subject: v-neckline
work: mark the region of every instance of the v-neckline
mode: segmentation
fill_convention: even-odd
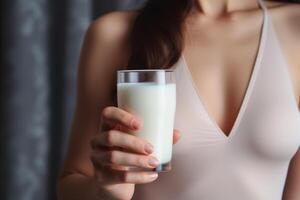
[[[260,35],[257,53],[256,56],[248,84],[236,117],[235,118],[233,125],[230,130],[228,134],[225,133],[214,119],[210,115],[199,92],[193,79],[192,74],[189,68],[186,60],[183,54],[182,54],[181,58],[183,61],[183,65],[186,70],[186,71],[193,86],[193,88],[196,93],[198,97],[199,102],[203,108],[205,113],[210,121],[211,122],[213,123],[214,127],[220,136],[226,139],[229,139],[233,137],[237,131],[237,129],[240,123],[248,104],[249,98],[252,92],[253,88],[257,75],[258,72],[261,65],[261,61],[263,56],[264,49],[267,38],[266,39],[267,33],[268,23],[268,16],[264,7],[261,5],[263,9],[263,23],[261,27]]]

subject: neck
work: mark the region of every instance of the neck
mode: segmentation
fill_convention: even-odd
[[[259,3],[258,0],[196,0],[197,8],[197,10],[204,14],[208,16],[215,17],[219,17],[226,14],[237,11],[249,10],[254,9],[259,7]]]

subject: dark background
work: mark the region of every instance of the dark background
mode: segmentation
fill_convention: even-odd
[[[1,37],[0,95],[0,200],[56,200],[55,190],[57,174],[64,154],[74,108],[76,73],[79,52],[85,31],[92,20],[111,10],[135,9],[143,4],[144,0],[1,0]]]
[[[64,154],[74,107],[76,70],[80,48],[85,31],[92,20],[109,11],[114,10],[132,9],[142,4],[143,0],[1,0],[1,53],[0,76],[0,147],[1,151],[0,168],[0,200],[56,200],[55,193],[56,178]]]

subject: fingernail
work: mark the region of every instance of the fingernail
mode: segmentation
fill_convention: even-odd
[[[145,143],[144,151],[145,149],[146,153],[151,154],[152,153],[154,149],[152,145],[148,143],[146,145]]]
[[[158,177],[158,173],[153,173],[155,174],[150,174],[149,177],[150,180],[154,180]]]
[[[151,167],[155,167],[159,164],[158,160],[154,158],[150,158],[148,161],[148,163]]]
[[[133,119],[132,124],[133,128],[135,129],[139,129],[141,124],[140,120],[136,119]]]

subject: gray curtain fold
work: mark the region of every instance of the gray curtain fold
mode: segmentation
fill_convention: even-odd
[[[51,200],[56,199],[55,189],[58,172],[61,165],[67,142],[68,135],[74,109],[76,86],[76,73],[80,49],[85,31],[92,20],[107,12],[114,10],[136,9],[145,2],[142,0],[52,0],[2,0],[1,5],[1,54],[0,77],[0,146],[1,151],[0,170],[1,176],[0,199],[7,200]]]

